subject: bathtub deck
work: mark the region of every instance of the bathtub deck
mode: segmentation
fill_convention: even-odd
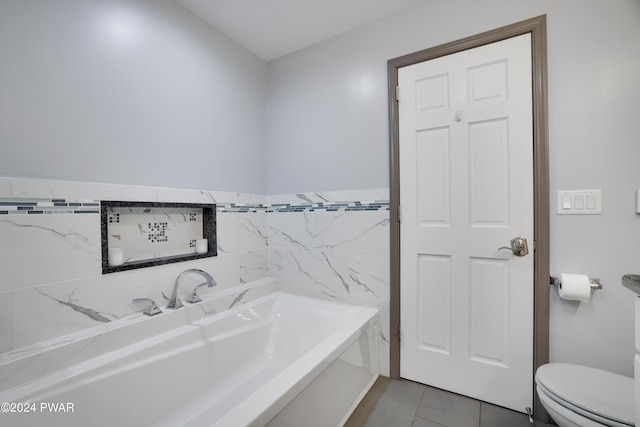
[[[380,376],[346,423],[344,427],[504,427],[531,427],[527,416],[516,412],[472,399],[406,380],[395,380]],[[552,427],[548,424],[536,422],[535,427]]]

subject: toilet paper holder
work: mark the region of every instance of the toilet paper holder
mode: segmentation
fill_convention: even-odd
[[[602,289],[603,287],[601,283],[599,278],[589,278],[589,281],[592,289]],[[561,287],[561,283],[559,279],[555,276],[550,276],[550,285],[553,285]]]

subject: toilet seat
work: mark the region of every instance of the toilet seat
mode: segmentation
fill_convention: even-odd
[[[634,406],[634,379],[599,369],[584,366],[559,363],[551,363],[540,367],[536,373],[536,382],[541,391],[560,405],[596,422],[610,426],[634,426],[635,411]]]

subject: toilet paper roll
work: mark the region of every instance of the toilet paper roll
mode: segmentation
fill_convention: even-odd
[[[588,276],[580,274],[571,274],[561,273],[559,278],[561,286],[558,289],[560,297],[567,300],[573,300],[585,302],[589,302],[591,295],[591,284]]]

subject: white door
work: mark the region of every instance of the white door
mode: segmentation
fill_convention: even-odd
[[[532,81],[530,33],[399,69],[401,296],[401,377],[416,381],[523,412],[533,401],[533,192]],[[510,246],[510,240],[516,237],[527,238],[530,254],[516,257],[511,251],[497,248]]]

